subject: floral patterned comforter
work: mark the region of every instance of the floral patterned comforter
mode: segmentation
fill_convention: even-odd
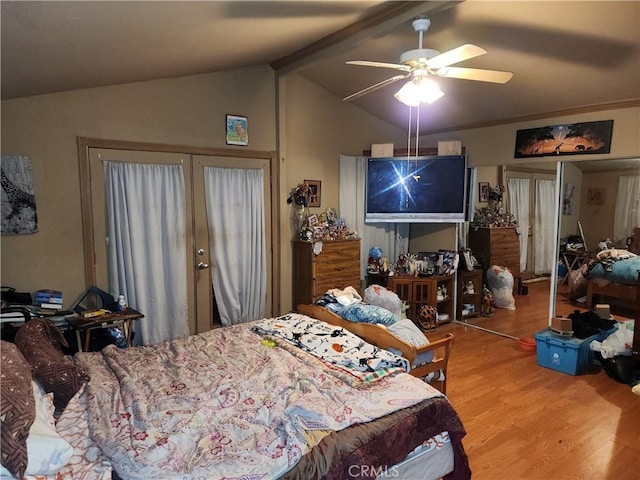
[[[220,329],[156,345],[124,349],[108,346],[101,352],[77,353],[75,359],[92,378],[86,388],[89,407],[88,421],[91,436],[110,460],[115,471],[124,479],[262,479],[277,478],[294,466],[308,450],[306,432],[314,430],[338,431],[350,425],[369,421],[441,393],[406,373],[388,376],[356,389],[334,372],[324,361],[309,355],[292,354],[289,348],[265,345],[264,338],[251,331],[256,322]]]

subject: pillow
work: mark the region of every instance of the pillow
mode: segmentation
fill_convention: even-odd
[[[386,328],[397,337],[409,344],[416,347],[421,347],[428,344],[429,341],[422,331],[416,326],[412,320],[408,319],[403,319]]]
[[[70,461],[74,448],[57,433],[53,417],[54,407],[50,394],[46,394],[35,381],[31,381],[35,408],[35,419],[29,431],[29,435],[26,442],[28,457],[28,461],[25,475],[52,475],[56,473]],[[11,474],[2,467],[0,471],[0,478]]]
[[[402,319],[402,301],[396,293],[380,285],[371,285],[364,290],[364,302],[372,305],[376,305],[380,307],[385,308],[393,313],[397,320]]]
[[[345,308],[340,314],[345,319],[353,322],[360,323],[380,324],[386,326],[391,325],[396,322],[396,319],[392,312],[384,308],[363,303],[356,303]]]
[[[34,397],[32,391],[32,369],[30,365],[15,345],[5,341],[0,341],[0,415],[1,431],[0,436],[1,462],[14,477],[22,478],[27,467],[27,439],[29,430],[35,419],[35,410]]]
[[[47,393],[54,392],[54,402],[57,412],[61,412],[69,401],[81,387],[84,381],[90,379],[85,373],[63,354],[62,347],[68,345],[59,329],[48,319],[33,319],[21,326],[16,335],[15,343],[22,352],[24,356],[34,369],[37,380]]]
[[[422,331],[416,326],[412,320],[408,319],[404,319],[387,327],[388,331],[405,342],[418,348],[428,344],[429,341]],[[432,362],[434,357],[434,351],[428,351],[419,354],[415,357],[412,367],[421,365]]]

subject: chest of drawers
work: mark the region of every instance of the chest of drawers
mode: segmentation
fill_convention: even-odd
[[[360,268],[360,239],[349,239],[345,240],[336,240],[319,242],[313,242],[293,240],[293,307],[303,303],[311,303],[321,297],[326,291],[334,288],[343,289],[349,285],[361,291]]]
[[[514,278],[514,282],[520,275],[520,249],[519,236],[515,227],[495,227],[491,228],[483,227],[478,228],[471,226],[469,232],[469,247],[472,251],[474,255],[482,264],[485,274],[487,269],[494,265],[506,267],[510,270]]]

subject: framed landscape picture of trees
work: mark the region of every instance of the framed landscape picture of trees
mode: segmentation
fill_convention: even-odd
[[[612,133],[613,120],[587,122],[541,127],[517,131],[514,158],[561,155],[599,154],[610,153]]]

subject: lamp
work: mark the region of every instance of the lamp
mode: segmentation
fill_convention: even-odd
[[[444,95],[435,82],[431,80],[425,75],[417,75],[405,84],[394,96],[401,102],[412,107],[418,107],[422,103],[426,103],[430,104],[434,102]]]

